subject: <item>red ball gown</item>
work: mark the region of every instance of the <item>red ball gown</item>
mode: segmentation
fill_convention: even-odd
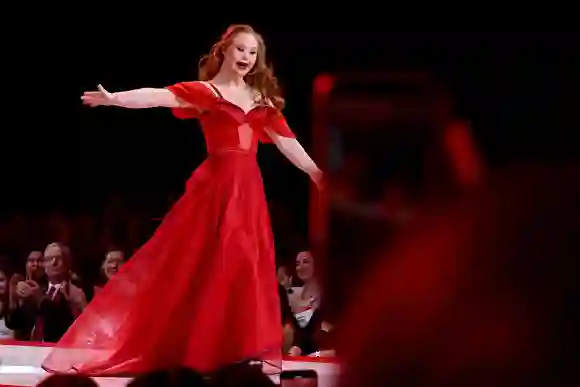
[[[271,142],[266,130],[273,131],[285,137],[294,137],[281,113],[272,107],[260,105],[247,112],[212,91],[207,84],[199,82],[183,82],[167,88],[179,98],[189,103],[192,107],[172,109],[175,116],[182,119],[198,118],[201,123],[209,155],[187,182],[185,193],[169,212],[154,234],[104,287],[56,345],[44,362],[42,367],[47,371],[105,376],[138,373],[166,367],[186,366],[206,373],[232,363],[252,359],[281,364],[281,320],[274,258],[275,250],[261,174],[256,159],[258,142]]]

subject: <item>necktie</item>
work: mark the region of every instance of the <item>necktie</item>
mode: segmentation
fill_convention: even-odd
[[[50,287],[48,293],[48,298],[53,301],[56,295],[57,290],[56,286],[50,285]]]
[[[44,339],[44,317],[40,311],[37,311],[37,315],[34,328],[31,333],[31,341],[37,341],[42,342]],[[52,301],[56,297],[57,291],[57,287],[49,284],[49,289],[47,293],[47,298]]]

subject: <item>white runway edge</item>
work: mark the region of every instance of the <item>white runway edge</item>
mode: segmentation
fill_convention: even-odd
[[[0,386],[34,386],[48,375],[41,367],[43,361],[50,351],[51,348],[46,346],[35,346],[28,343],[18,343],[12,342],[9,344],[0,344]],[[332,362],[318,361],[310,361],[306,358],[301,358],[296,361],[284,361],[283,366],[283,370],[294,370],[309,369],[314,370],[318,373],[320,387],[334,387],[337,385],[336,381],[339,374],[339,368],[338,364]],[[94,378],[99,386],[108,387],[124,387],[132,379],[124,378]],[[272,376],[273,381],[278,383],[277,376]]]

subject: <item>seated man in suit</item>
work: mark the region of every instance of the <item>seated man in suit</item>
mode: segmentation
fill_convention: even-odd
[[[57,342],[80,314],[87,304],[84,292],[71,282],[71,271],[72,257],[69,247],[60,243],[51,243],[46,247],[42,263],[46,276],[46,284],[40,284],[33,280],[20,281],[16,286],[16,296],[17,302],[15,306],[10,312],[6,323],[13,329],[29,332],[29,340],[45,342]]]

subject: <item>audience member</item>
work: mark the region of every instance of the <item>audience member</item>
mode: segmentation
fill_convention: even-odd
[[[86,306],[86,298],[83,291],[71,282],[70,271],[72,257],[69,247],[60,243],[50,243],[44,252],[43,265],[47,281],[46,283],[39,283],[33,279],[19,281],[16,286],[16,304],[14,309],[10,311],[8,320],[12,329],[19,329],[28,340],[52,342],[58,341]]]

